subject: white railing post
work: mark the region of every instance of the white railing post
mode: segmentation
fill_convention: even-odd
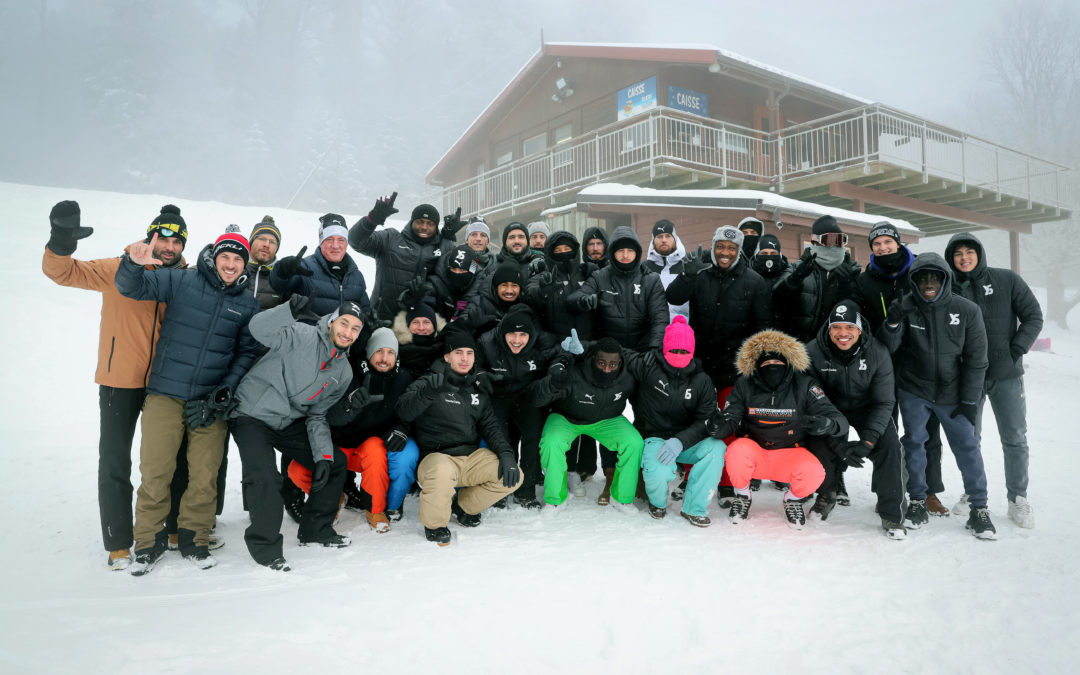
[[[966,149],[968,142],[968,138],[967,134],[962,135],[961,148],[961,193],[967,193],[968,183],[966,173]]]
[[[869,174],[869,158],[870,154],[868,128],[867,115],[866,108],[864,107],[861,114],[861,122],[862,140],[864,152],[863,170],[864,174]]]
[[[726,157],[727,159],[727,148],[726,127],[721,123],[720,136],[721,168],[721,174],[722,178],[720,186],[726,188],[728,175]]]
[[[921,124],[921,152],[922,180],[923,184],[927,184],[929,181],[927,161],[927,126],[925,120]]]
[[[784,163],[782,155],[783,143],[783,139],[782,132],[778,130],[776,136],[776,140],[777,144],[775,156],[775,163],[776,167],[775,174],[777,178],[777,192],[782,194],[784,185]]]

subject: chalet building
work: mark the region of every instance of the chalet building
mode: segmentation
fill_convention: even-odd
[[[1018,267],[1019,233],[1029,233],[1033,223],[1067,219],[1071,213],[1065,189],[1065,167],[844,92],[710,46],[670,46],[573,43],[546,43],[429,171],[426,180],[436,194],[430,198],[446,213],[461,205],[464,214],[481,215],[498,230],[511,221],[546,220],[552,229],[567,229],[580,236],[587,226],[633,225],[646,244],[653,221],[661,217],[706,231],[722,224],[734,224],[753,211],[786,246],[806,243],[814,213],[843,211],[857,215],[838,219],[851,236],[857,260],[866,263],[865,221],[892,219],[915,237],[991,228],[1009,231],[1014,269]],[[723,190],[738,191],[739,196],[723,196]],[[688,246],[700,241],[683,236]],[[637,201],[628,197],[638,187]]]

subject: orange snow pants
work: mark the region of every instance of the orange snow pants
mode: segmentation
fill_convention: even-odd
[[[798,447],[766,450],[748,438],[738,438],[729,444],[725,458],[725,468],[729,473],[733,486],[739,489],[747,489],[752,478],[764,479],[778,482],[789,483],[792,494],[800,499],[814,493],[826,477],[824,468],[814,455],[804,448]]]
[[[371,496],[372,502],[371,513],[376,514],[384,512],[386,507],[386,496],[389,485],[389,476],[386,447],[381,437],[370,437],[359,446],[352,448],[339,448],[347,457],[347,469],[360,474],[360,487]],[[288,470],[289,476],[295,484],[306,492],[310,490],[312,472],[295,461],[290,463]]]

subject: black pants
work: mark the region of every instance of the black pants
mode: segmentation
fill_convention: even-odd
[[[879,516],[894,523],[902,522],[905,508],[906,484],[907,478],[903,452],[896,427],[891,420],[868,457],[873,466],[871,489],[877,496],[877,511]],[[842,458],[846,450],[846,437],[832,437],[823,441],[812,437],[806,446],[821,462],[826,471],[826,477],[819,489],[820,492],[831,492],[836,490],[836,477],[841,467],[845,465]],[[857,430],[865,428],[867,417],[863,410],[844,412],[849,424]]]
[[[597,467],[597,442],[589,436],[581,435],[573,442],[567,454],[568,471],[575,471],[588,476],[595,474]],[[600,444],[599,449],[600,464],[603,469],[615,468],[617,461],[617,453]]]
[[[524,480],[518,490],[530,494],[540,482],[541,469],[539,447],[541,435],[546,418],[547,411],[532,404],[527,395],[521,394],[514,397],[501,397],[492,399],[495,415],[503,423],[505,435],[512,448],[517,448],[520,442],[519,463]]]
[[[117,388],[100,385],[99,392],[100,428],[98,470],[98,495],[100,519],[104,548],[108,551],[130,549],[133,544],[133,522],[132,503],[133,487],[131,481],[133,437],[145,397],[145,390]]]
[[[251,524],[245,531],[245,542],[251,555],[256,562],[265,565],[282,556],[283,537],[280,532],[283,515],[283,503],[281,495],[281,478],[274,453],[275,448],[310,470],[315,469],[304,418],[279,431],[252,417],[242,416],[230,421],[230,431],[237,444],[242,464],[242,484],[245,500],[248,505]],[[346,472],[346,456],[336,447],[329,481],[325,488],[310,495],[303,508],[298,534],[301,541],[319,541],[334,535],[332,525],[343,489]]]

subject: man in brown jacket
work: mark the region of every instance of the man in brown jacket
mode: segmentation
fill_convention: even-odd
[[[50,214],[51,236],[44,252],[43,267],[44,274],[60,285],[96,291],[102,293],[102,316],[100,328],[98,362],[94,380],[99,386],[100,430],[98,473],[98,494],[103,543],[109,553],[108,566],[114,570],[125,569],[130,563],[130,549],[133,541],[132,524],[131,444],[145,395],[145,387],[165,305],[154,301],[137,301],[121,296],[114,282],[120,257],[82,261],[72,258],[78,240],[91,235],[94,229],[80,226],[80,207],[75,201],[63,201],[55,205]],[[153,256],[168,267],[184,267],[182,254],[187,238],[186,225],[177,207],[166,204],[148,228],[148,240],[155,233],[159,234]]]

